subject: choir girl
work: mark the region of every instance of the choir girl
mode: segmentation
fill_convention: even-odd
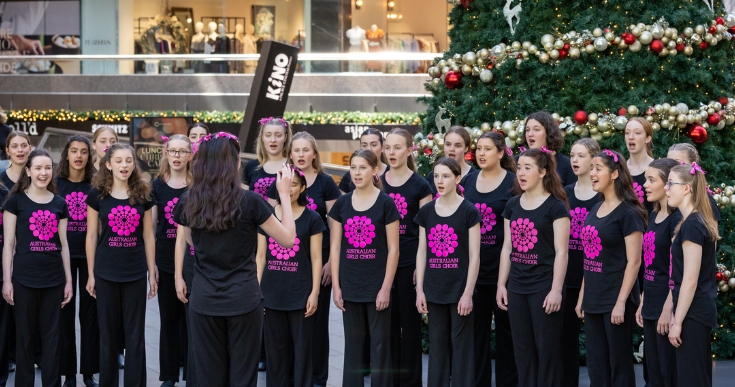
[[[523,141],[521,146],[521,150],[527,147],[530,149],[544,149],[552,151],[555,160],[557,172],[561,180],[562,187],[576,182],[577,177],[573,172],[570,165],[570,161],[568,157],[560,153],[561,150],[564,145],[564,136],[556,121],[548,112],[540,111],[531,114],[526,118]]]
[[[345,342],[343,386],[358,386],[363,384],[363,353],[366,333],[370,335],[371,385],[381,387],[392,385],[390,370],[390,326],[391,322],[390,297],[399,254],[399,225],[400,215],[393,200],[389,195],[381,191],[378,158],[372,150],[362,149],[353,153],[350,159],[350,173],[355,190],[340,197],[328,214],[332,220],[331,250],[332,282],[334,303],[342,311],[345,331]]]
[[[710,340],[712,329],[718,327],[716,300],[717,295],[715,273],[715,243],[720,238],[716,222],[712,215],[712,209],[708,203],[707,186],[704,170],[695,163],[675,166],[671,170],[666,185],[669,205],[678,209],[683,220],[674,229],[674,239],[671,246],[671,282],[673,306],[673,316],[668,334],[670,342],[676,349],[676,357],[678,386],[712,386],[712,360]]]
[[[174,208],[174,220],[178,225],[177,235],[187,236],[189,245],[193,245],[196,257],[190,297],[183,275],[184,251],[178,243],[175,266],[175,279],[178,298],[183,302],[190,302],[190,324],[197,383],[218,387],[234,384],[253,386],[257,384],[257,370],[263,324],[263,302],[258,280],[255,256],[258,226],[284,248],[293,248],[295,235],[290,196],[292,169],[286,166],[276,173],[276,184],[283,209],[280,223],[273,214],[269,205],[258,195],[251,191],[242,189],[239,173],[240,157],[240,145],[236,137],[227,133],[221,132],[204,136],[191,163],[192,179],[188,189]]]
[[[465,161],[465,156],[471,149],[471,138],[468,130],[461,126],[451,126],[446,132],[444,136],[444,145],[443,147],[444,157],[448,157],[454,159],[461,168],[461,179],[470,174],[478,171]],[[428,181],[433,193],[437,192],[435,183],[433,173],[428,173],[425,179]]]
[[[390,169],[386,156],[383,154],[384,144],[384,139],[382,134],[379,130],[372,128],[368,128],[361,133],[360,140],[360,149],[369,149],[375,154],[378,159],[379,176],[382,176],[386,171]],[[354,190],[355,186],[351,179],[350,171],[347,171],[343,176],[339,184],[340,191],[344,194]]]
[[[199,140],[209,134],[209,128],[205,124],[201,123],[196,123],[189,126],[187,130],[187,136],[193,144],[199,142]]]
[[[304,172],[294,167],[294,174],[290,189],[290,201],[295,224],[296,236],[293,247],[287,248],[280,245],[271,237],[259,230],[256,259],[265,312],[264,325],[265,329],[264,338],[267,358],[266,385],[275,387],[291,385],[299,387],[314,387],[312,343],[314,338],[313,330],[318,303],[321,279],[322,233],[326,228],[319,214],[309,208],[306,194],[307,182]],[[276,218],[283,218],[283,208],[279,203],[274,210]]]
[[[152,214],[153,224],[156,229],[156,265],[159,287],[158,298],[160,326],[165,328],[160,330],[159,353],[160,379],[163,383],[161,387],[173,387],[179,380],[181,336],[180,328],[184,314],[184,305],[177,299],[174,277],[174,254],[177,230],[177,225],[173,218],[174,210],[181,196],[191,181],[190,162],[192,155],[192,144],[190,138],[181,134],[176,134],[165,140],[164,153],[158,177],[152,182],[153,194],[156,204],[153,208]]]
[[[6,142],[6,153],[10,162],[10,167],[0,173],[0,181],[8,190],[12,190],[13,186],[16,184],[26,165],[27,159],[31,150],[31,144],[29,136],[25,132],[19,131],[13,131],[8,136]]]
[[[307,132],[299,132],[294,135],[291,144],[289,162],[304,173],[307,184],[306,193],[307,207],[319,214],[325,227],[322,239],[322,269],[320,269],[320,287],[318,304],[322,306],[315,311],[313,327],[314,339],[312,343],[313,356],[314,384],[321,386],[327,386],[329,363],[329,306],[331,302],[331,266],[328,261],[329,255],[330,232],[327,215],[340,195],[340,191],[331,176],[324,172],[315,138]],[[269,193],[269,199],[274,200],[278,197],[275,187],[271,186]]]
[[[12,314],[12,307],[6,302],[0,301],[0,386],[5,385],[8,378],[10,361],[9,357],[10,347],[10,323],[14,318]],[[2,210],[2,206],[8,194],[8,190],[0,182],[0,211]],[[0,227],[0,252],[3,247],[3,242],[2,227]],[[0,263],[0,281],[2,281],[2,266]]]
[[[397,370],[394,376],[394,383],[408,387],[422,385],[422,371],[421,316],[414,307],[416,299],[414,279],[416,268],[416,253],[419,242],[419,228],[414,219],[420,208],[431,200],[432,192],[426,180],[416,173],[414,160],[411,154],[413,150],[413,139],[410,133],[403,129],[397,128],[390,131],[385,140],[384,153],[391,167],[381,178],[383,189],[393,200],[400,215],[399,230],[399,260],[391,296],[393,301],[391,321],[391,351],[392,369]]]
[[[430,387],[450,386],[465,387],[475,386],[475,370],[473,344],[474,328],[473,295],[480,264],[480,230],[482,217],[474,205],[462,197],[458,187],[461,177],[460,165],[453,158],[444,158],[435,164],[433,172],[439,198],[421,208],[415,219],[419,227],[419,245],[416,258],[416,307],[420,313],[429,313],[429,338],[432,348],[429,358],[428,383]]]
[[[580,358],[579,337],[582,321],[578,318],[575,310],[582,282],[584,253],[581,246],[580,234],[587,216],[592,209],[600,200],[599,194],[593,190],[590,175],[594,155],[600,152],[600,148],[597,142],[590,138],[584,138],[575,142],[571,148],[570,157],[572,169],[578,180],[564,188],[568,199],[570,211],[570,229],[567,271],[565,279],[565,289],[566,293],[563,305],[562,351],[563,373],[563,386],[577,386],[579,381],[579,368]]]
[[[243,182],[247,188],[265,198],[269,188],[276,180],[276,175],[288,158],[288,152],[292,135],[290,124],[282,118],[278,117],[268,117],[260,120],[260,131],[257,139],[256,150],[257,160],[250,160],[245,166],[243,172]]]
[[[89,276],[86,289],[97,301],[98,316],[100,331],[100,385],[107,386],[118,385],[119,365],[117,359],[120,343],[120,335],[124,336],[125,350],[124,386],[138,386],[146,383],[145,329],[146,291],[146,277],[149,283],[148,300],[156,295],[158,286],[155,270],[155,237],[152,219],[152,207],[156,204],[150,184],[141,179],[141,172],[136,162],[134,149],[127,144],[114,143],[100,161],[100,169],[92,181],[92,187],[87,196],[87,227],[86,250]]]
[[[520,386],[561,386],[562,373],[561,352],[561,333],[563,318],[561,308],[566,270],[570,221],[566,195],[560,182],[553,154],[548,150],[530,149],[520,154],[518,161],[515,191],[518,195],[508,201],[502,214],[504,221],[504,242],[501,255],[496,300],[500,308],[508,311],[512,329],[514,351]]]
[[[15,387],[33,387],[35,382],[34,352],[36,340],[41,344],[40,362],[42,385],[46,387],[60,386],[59,353],[61,308],[67,305],[72,296],[72,282],[66,233],[69,214],[65,200],[55,194],[56,188],[53,179],[53,163],[50,155],[44,150],[34,150],[27,158],[26,164],[3,206],[3,223],[5,243],[3,249],[3,297],[14,309],[17,345]]]
[[[501,216],[507,202],[513,195],[512,189],[516,178],[516,164],[502,134],[495,132],[486,132],[477,140],[476,159],[480,169],[479,173],[469,174],[462,179],[461,184],[464,189],[464,197],[479,210],[482,222],[480,226],[480,267],[473,298],[474,331],[475,383],[477,387],[490,385],[492,381],[491,340],[491,325],[494,318],[496,341],[496,353],[508,355],[495,357],[496,361],[495,365],[496,385],[503,387],[518,385],[518,376],[513,355],[513,346],[510,323],[507,311],[500,309],[495,301],[500,259],[504,238]]]
[[[637,280],[641,257],[643,232],[646,226],[647,214],[633,188],[633,183],[624,158],[619,153],[606,149],[594,156],[590,175],[593,189],[602,195],[602,201],[594,206],[586,218],[580,237],[585,255],[584,264],[584,278],[576,308],[578,316],[585,319],[585,328],[587,347],[587,363],[591,386],[635,386],[632,358],[630,354],[635,314],[640,298]]]
[[[93,164],[95,171],[100,170],[100,163],[106,152],[111,146],[119,141],[118,135],[113,128],[105,126],[99,128],[94,132],[92,140],[92,146],[94,151],[93,160]]]
[[[73,294],[69,304],[61,312],[60,372],[65,378],[64,387],[76,387],[77,362],[76,331],[76,297],[79,297],[80,348],[79,359],[79,371],[83,376],[83,380],[86,387],[98,386],[93,375],[99,372],[99,360],[100,340],[96,301],[85,289],[88,279],[88,268],[85,250],[87,223],[87,208],[86,199],[91,189],[91,181],[95,171],[91,161],[92,151],[90,141],[84,136],[76,135],[69,138],[62,152],[55,181],[59,196],[65,199],[68,207],[69,217],[67,224],[67,237],[70,254],[70,264]]]
[[[651,161],[645,173],[646,179],[644,185],[647,200],[654,202],[654,210],[650,216],[647,229],[643,237],[643,275],[641,303],[636,314],[636,321],[644,330],[644,354],[648,377],[652,386],[676,387],[676,364],[675,351],[668,338],[673,306],[668,286],[671,242],[674,235],[674,230],[681,220],[681,214],[667,204],[668,198],[665,191],[665,187],[671,168],[679,164],[674,160],[667,158]]]
[[[675,160],[680,163],[691,164],[700,162],[698,151],[691,143],[678,143],[673,145],[669,148],[667,157]],[[720,209],[710,193],[708,196],[714,218],[716,222],[720,222],[721,216]]]
[[[640,117],[633,117],[627,122],[624,134],[629,157],[627,164],[633,180],[633,188],[639,200],[645,207],[649,215],[653,212],[654,202],[646,200],[645,190],[643,186],[646,181],[645,173],[649,164],[654,160],[652,148],[653,130],[652,124],[644,118]]]

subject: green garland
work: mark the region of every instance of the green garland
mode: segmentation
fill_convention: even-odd
[[[77,122],[90,120],[112,122],[128,121],[135,117],[192,117],[195,122],[214,123],[242,123],[244,112],[240,111],[178,111],[110,110],[78,111],[62,110],[30,110],[25,109],[9,111],[8,118],[20,121],[48,121],[52,120]],[[341,111],[343,112],[286,112],[283,117],[293,124],[305,124],[309,125],[357,123],[363,124],[382,125],[400,124],[405,125],[420,125],[419,113],[378,113]]]

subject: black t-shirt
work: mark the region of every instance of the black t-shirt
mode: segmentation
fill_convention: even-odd
[[[261,281],[261,289],[263,296],[263,304],[266,308],[285,311],[292,311],[304,309],[312,288],[311,240],[311,236],[322,233],[326,228],[318,213],[306,208],[299,218],[295,220],[296,235],[293,248],[284,248],[262,230],[258,228],[258,233],[266,237],[266,263]]]
[[[584,294],[582,307],[585,312],[592,313],[607,313],[612,311],[616,303],[622,285],[627,263],[627,252],[624,238],[636,232],[644,232],[643,221],[632,206],[624,202],[620,203],[612,212],[601,218],[597,216],[602,201],[593,207],[586,219],[585,226],[580,233],[583,251],[585,255],[584,264]],[[636,281],[628,299],[638,306],[640,299],[640,292]]]
[[[481,233],[480,268],[476,284],[483,285],[497,285],[500,257],[504,240],[504,224],[502,214],[509,199],[513,197],[512,189],[516,178],[516,174],[508,172],[496,189],[487,193],[479,192],[477,188],[477,180],[479,173],[469,174],[462,179],[461,184],[464,188],[464,197],[478,209],[481,215],[482,224],[480,229]]]
[[[0,187],[0,250],[1,252],[4,245],[4,232],[2,224],[2,215],[4,211],[2,207],[4,204],[5,198],[6,198],[8,194],[8,190],[5,189]],[[2,282],[2,276],[3,272],[2,270],[2,266],[0,263],[0,282]]]
[[[432,194],[427,182],[416,173],[414,172],[408,180],[402,185],[395,187],[388,184],[386,180],[385,175],[381,176],[384,192],[388,194],[394,201],[400,216],[399,234],[400,238],[400,251],[398,267],[404,267],[415,266],[419,233],[418,226],[414,220],[419,210],[421,200]]]
[[[562,186],[570,185],[577,182],[578,178],[574,173],[572,168],[570,159],[565,155],[558,152],[555,153],[556,169],[558,174],[561,180]]]
[[[266,198],[266,195],[270,186],[275,183],[277,175],[268,173],[259,164],[257,160],[249,160],[243,170],[243,180],[244,184],[248,185],[250,190],[260,195],[261,197]]]
[[[49,203],[42,204],[32,201],[25,193],[21,192],[8,197],[3,209],[17,217],[16,230],[16,242],[12,274],[13,280],[24,286],[32,288],[47,288],[64,284],[65,278],[62,256],[62,246],[59,234],[59,222],[69,217],[66,203],[63,198],[55,195]]]
[[[421,208],[415,218],[415,222],[426,230],[426,269],[424,281],[424,290],[427,301],[440,304],[451,304],[459,302],[466,286],[469,266],[469,229],[481,222],[482,217],[476,207],[469,200],[464,200],[453,214],[446,217],[438,215],[436,211],[436,201],[432,201]]]
[[[644,267],[643,287],[644,301],[642,311],[643,318],[650,320],[657,320],[660,316],[669,291],[668,283],[670,276],[670,262],[671,242],[674,235],[674,231],[681,219],[681,213],[676,210],[660,223],[656,224],[655,219],[658,214],[655,210],[651,215],[646,232],[643,237],[643,252],[642,267]]]
[[[359,211],[354,208],[352,203],[353,191],[339,197],[329,213],[329,217],[338,222],[343,229],[340,250],[339,280],[344,300],[352,302],[374,302],[382,286],[387,266],[388,248],[386,229],[387,225],[399,220],[400,216],[393,200],[387,193],[380,192],[373,206],[365,211]]]
[[[158,224],[154,225],[156,228],[156,264],[159,270],[165,273],[174,274],[174,254],[176,237],[178,224],[173,219],[174,210],[178,202],[181,195],[186,191],[186,187],[175,189],[171,187],[161,179],[157,178],[152,182],[153,190],[153,195],[157,204],[157,210]]]
[[[585,221],[592,208],[601,200],[599,195],[595,195],[592,199],[582,201],[576,197],[574,190],[576,183],[572,183],[564,188],[569,202],[571,219],[570,222],[570,229],[568,259],[567,271],[565,278],[565,286],[568,288],[577,289],[581,288],[584,272],[584,254],[580,237],[582,229],[585,227]]]
[[[433,170],[427,174],[425,178],[428,183],[433,194],[437,194],[437,190],[435,185],[434,178]],[[467,175],[466,175],[461,179],[463,179],[472,174],[478,173],[480,171],[473,166],[470,170]],[[437,197],[433,198],[436,199]]]
[[[639,202],[643,204],[646,210],[649,215],[654,211],[654,203],[648,201],[644,186],[646,181],[645,172],[638,175],[632,176],[633,182],[633,187],[639,201]]]
[[[232,316],[247,313],[256,308],[262,299],[260,288],[257,279],[257,268],[255,258],[255,253],[257,246],[257,228],[272,216],[272,209],[260,196],[251,191],[244,191],[239,206],[241,214],[233,228],[220,232],[209,232],[203,229],[191,228],[191,234],[196,256],[190,302],[190,309],[197,313],[214,316]],[[188,227],[186,218],[183,212],[188,196],[188,191],[180,199],[174,213],[174,221]]]
[[[193,279],[194,273],[194,267],[196,259],[195,252],[195,248],[192,246],[187,244],[186,247],[185,257],[182,271],[183,277],[187,286],[187,292],[191,293]]]
[[[531,294],[551,289],[553,281],[553,272],[556,252],[554,244],[554,236],[553,221],[570,216],[566,204],[550,195],[537,209],[525,210],[520,203],[521,195],[509,199],[501,216],[510,221],[512,248],[510,255],[511,269],[507,289],[515,293],[522,294]]]
[[[68,207],[69,217],[67,225],[67,239],[71,258],[86,259],[87,209],[86,199],[91,188],[91,182],[72,182],[66,179],[56,178],[56,183],[58,191],[58,195],[65,199]]]
[[[87,197],[87,204],[93,209],[98,212],[101,228],[95,255],[94,273],[103,279],[115,282],[128,282],[145,278],[147,270],[146,256],[143,235],[143,220],[146,211],[151,209],[156,203],[155,198],[141,204],[132,205],[129,199],[118,199],[108,195],[101,199],[101,192],[92,187]]]
[[[699,323],[711,328],[717,328],[717,308],[716,303],[717,291],[716,287],[715,250],[715,244],[703,223],[699,213],[692,213],[683,222],[671,246],[671,277],[673,285],[672,297],[675,311],[678,304],[678,300],[682,282],[684,265],[683,248],[684,241],[689,241],[702,247],[702,253],[697,285],[690,307],[685,318],[690,318]]]
[[[12,190],[12,189],[16,183],[11,180],[8,176],[7,174],[7,170],[0,172],[0,181],[5,187],[8,191]]]
[[[339,190],[345,193],[353,192],[352,191],[356,188],[354,184],[351,179],[350,171],[348,170],[343,176],[339,184]],[[383,174],[389,170],[390,170],[390,165],[386,164],[386,168]]]
[[[341,194],[336,184],[330,175],[322,172],[317,175],[312,185],[307,187],[307,208],[317,212],[320,216],[324,224],[325,228],[323,235],[322,249],[323,265],[327,264],[329,257],[330,233],[328,226],[326,202],[339,198]],[[275,200],[279,196],[274,183],[268,188],[267,197]]]

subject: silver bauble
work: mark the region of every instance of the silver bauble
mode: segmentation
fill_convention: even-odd
[[[655,39],[659,39],[663,37],[664,35],[664,28],[657,24],[654,24],[651,29],[650,31],[652,35]]]
[[[541,40],[541,44],[545,46],[545,45],[549,44],[553,44],[555,40],[553,36],[549,34],[546,34],[542,36]]]
[[[462,57],[462,55],[457,53],[458,54],[454,54],[452,58],[455,62],[457,62],[461,61]]]
[[[640,41],[636,40],[629,48],[631,52],[638,52],[642,49],[642,45]]]
[[[480,73],[479,78],[480,76],[480,80],[484,83],[488,83],[491,82],[493,78],[493,74],[491,70],[487,69],[483,69]]]
[[[654,105],[654,112],[657,114],[662,114],[664,109],[662,105],[661,104],[658,104]]]
[[[563,48],[564,47],[564,43],[561,39],[557,39],[554,43],[553,47],[558,50]]]
[[[608,32],[604,34],[604,38],[609,42],[611,42],[615,39],[615,35],[611,32]]]
[[[684,103],[679,103],[674,107],[676,107],[678,112],[681,114],[688,114],[689,110],[688,106]]]
[[[553,60],[555,60],[559,58],[559,54],[560,55],[558,50],[554,49],[549,53],[549,57]]]
[[[672,40],[670,40],[667,44],[667,48],[670,50],[674,50],[676,47],[676,42]]]
[[[590,113],[588,116],[588,122],[591,124],[597,124],[598,120],[598,116],[597,113]]]
[[[694,34],[690,39],[693,45],[699,45],[702,41],[702,39],[700,35],[698,34]]]
[[[434,66],[430,67],[428,72],[431,77],[433,78],[437,78],[442,75],[441,71],[438,67]]]
[[[716,33],[721,34],[726,30],[726,27],[723,25],[718,25],[720,24],[716,25]]]
[[[484,60],[488,58],[490,53],[488,49],[484,48],[480,50],[479,50],[477,54],[478,54],[479,58]]]
[[[557,113],[556,112],[551,114],[552,118],[557,122],[560,122],[561,120],[561,116]]]
[[[475,64],[477,60],[477,56],[475,52],[466,52],[462,58],[463,63],[469,65],[473,65]]]
[[[644,45],[646,45],[650,44],[653,39],[651,32],[647,31],[643,31],[640,36],[638,40]]]
[[[713,108],[717,111],[722,110],[722,104],[720,102],[714,101],[712,104]]]
[[[505,134],[509,134],[510,132],[514,130],[514,126],[512,122],[510,121],[507,121],[503,122],[501,129]]]
[[[441,68],[440,69],[444,67],[447,67],[448,65],[446,60],[441,60],[437,63],[437,67]]]
[[[636,37],[639,37],[641,35],[642,31],[640,28],[636,27],[635,27],[631,29],[631,33]]]
[[[491,50],[491,54],[495,56],[498,60],[506,56],[506,53],[504,45],[495,45]]]
[[[731,28],[735,26],[735,13],[728,13],[724,18],[725,26],[729,28]]]
[[[731,288],[735,288],[735,278],[729,278],[728,282],[728,286]]]
[[[544,52],[540,54],[539,59],[541,63],[547,63],[550,59],[548,54]]]
[[[528,50],[532,44],[531,43],[530,41],[524,41],[521,46],[524,50]]]
[[[451,68],[446,66],[441,69],[441,74],[444,75],[448,73],[451,69]]]
[[[713,39],[709,42],[709,46],[715,46],[717,45],[719,41],[718,39],[713,37]]]
[[[690,37],[694,34],[694,30],[690,27],[686,27],[683,32],[686,37]]]
[[[702,25],[698,25],[694,28],[694,32],[697,34],[701,35],[705,34],[706,30],[704,26]]]
[[[733,125],[731,124],[735,123],[735,115],[729,114],[725,116],[727,118],[725,119],[726,125]]]
[[[513,41],[515,42],[512,42],[511,47],[512,51],[519,51],[522,47],[521,43],[517,41]]]
[[[569,57],[573,59],[577,59],[579,58],[581,54],[580,50],[576,47],[571,47],[569,51]]]
[[[630,105],[627,109],[628,115],[633,116],[637,116],[639,112],[639,110],[637,106],[635,105]]]
[[[610,125],[608,121],[606,120],[602,120],[604,121],[598,121],[597,128],[599,130],[604,132],[610,130]]]
[[[532,44],[532,45],[529,46],[528,51],[530,54],[535,55],[538,51],[538,50],[537,46],[536,46]]]
[[[598,51],[603,51],[607,49],[609,44],[607,40],[603,37],[599,37],[594,40],[594,49]]]
[[[706,35],[705,33],[704,40],[705,42],[710,43],[714,38],[715,37],[711,34],[707,33]]]
[[[617,116],[614,121],[614,125],[615,129],[623,131],[628,121],[626,117],[624,116]]]
[[[472,76],[474,76],[476,77],[480,75],[481,71],[479,67],[475,66],[473,66],[472,69]]]
[[[603,34],[603,30],[599,28],[595,28],[592,32],[595,37],[601,37]]]
[[[585,51],[587,54],[591,54],[595,53],[595,48],[593,44],[588,44],[590,45],[585,46]]]
[[[483,132],[487,132],[491,130],[492,128],[492,126],[487,122],[483,122],[480,127],[480,128]]]

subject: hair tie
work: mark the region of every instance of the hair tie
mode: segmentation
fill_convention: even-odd
[[[109,149],[110,148],[105,147],[107,148],[104,148],[102,149],[103,153],[107,153]]]
[[[546,146],[542,146],[541,150],[545,153],[552,154],[553,154],[553,151],[549,150]]]
[[[613,158],[614,162],[619,162],[618,156],[613,152],[610,150],[606,149],[602,151],[608,156]]]
[[[692,165],[690,172],[691,175],[695,175],[697,171],[698,172],[701,172],[702,174],[706,174],[706,173],[700,166],[695,163],[697,162],[693,162]]]
[[[523,146],[519,146],[519,150],[521,153],[526,152],[527,148]]]
[[[510,148],[506,146],[505,149],[505,153],[510,157],[514,156],[513,155],[513,153]]]
[[[166,135],[161,135],[160,137],[163,142],[166,143],[169,141],[169,137],[165,136]]]
[[[259,120],[259,124],[262,126],[266,124],[271,121],[275,120],[280,122],[284,127],[287,127],[288,125],[285,119],[278,117],[280,118],[276,118],[271,116],[272,117],[266,117]]]
[[[304,177],[305,177],[304,173],[301,170],[294,166],[292,166],[293,171],[299,175],[299,176]]]
[[[464,196],[465,189],[464,188],[461,184],[457,184],[457,186],[459,190],[461,196]]]
[[[199,139],[199,143],[206,142],[210,141],[213,138],[218,139],[221,138],[225,138],[231,140],[233,140],[239,144],[239,140],[237,136],[231,134],[226,132],[219,132],[213,135],[215,136],[213,137],[212,134],[208,134],[205,136]]]

